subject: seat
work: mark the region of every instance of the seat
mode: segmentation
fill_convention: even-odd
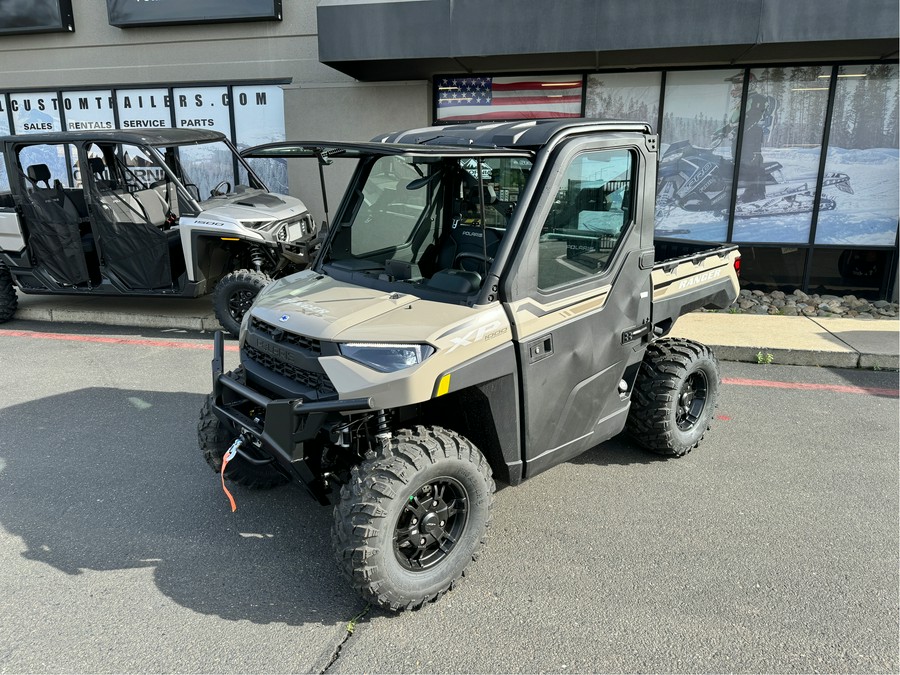
[[[49,167],[45,164],[35,164],[28,167],[25,173],[35,189],[50,189],[49,181],[51,177],[51,173]],[[43,188],[39,185],[42,180],[45,184]]]
[[[101,205],[107,216],[113,222],[125,223],[144,222],[144,213],[140,204],[137,200],[131,193],[119,191],[106,191],[100,194]]]
[[[105,190],[111,190],[115,188],[115,182],[104,177],[104,173],[106,170],[106,166],[103,159],[100,157],[89,157],[88,159],[89,167],[94,178],[95,183],[98,189]]]
[[[31,191],[33,201],[40,201],[42,206],[55,204],[63,210],[66,220],[77,223],[83,218],[76,205],[65,191],[59,180],[55,180],[53,186],[50,185],[51,173],[49,167],[45,164],[36,164],[28,167],[26,174],[33,187]],[[44,187],[39,186],[40,182],[44,182]]]
[[[143,210],[148,222],[156,226],[163,226],[167,221],[167,206],[157,191],[151,188],[131,193]]]
[[[437,269],[457,269],[485,274],[496,253],[502,235],[497,230],[473,225],[457,225],[448,231],[439,245],[437,260]]]

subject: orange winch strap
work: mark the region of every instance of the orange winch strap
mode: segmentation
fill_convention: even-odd
[[[224,454],[220,473],[222,488],[229,500],[232,512],[236,512],[236,504],[232,495],[225,485],[224,476],[225,470],[228,463],[236,454],[238,446],[241,444],[241,439],[237,439],[225,454]]]

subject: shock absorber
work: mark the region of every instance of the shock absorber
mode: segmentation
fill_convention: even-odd
[[[375,438],[382,450],[388,450],[392,436],[390,429],[386,412],[381,408],[376,415],[376,429]]]
[[[252,245],[250,249],[249,253],[251,261],[257,272],[261,272],[265,259],[263,253],[257,245]]]

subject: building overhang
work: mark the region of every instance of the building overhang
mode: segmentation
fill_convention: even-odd
[[[789,62],[897,59],[900,18],[897,0],[684,0],[553,0],[536,0],[321,0],[317,9],[319,61],[361,81],[427,79],[442,73],[487,73],[560,70],[587,71],[621,68],[680,67]]]

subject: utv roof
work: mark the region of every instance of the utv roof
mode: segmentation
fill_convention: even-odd
[[[499,155],[530,156],[534,151],[554,138],[591,132],[634,132],[649,134],[653,131],[648,123],[578,118],[563,120],[533,120],[497,123],[459,124],[427,127],[381,135],[368,142],[322,141],[288,141],[250,147],[241,153],[243,157],[278,157],[282,158],[311,156],[357,158],[368,155],[450,155],[469,156],[475,154],[484,156]]]
[[[218,131],[169,128],[161,129],[135,129],[123,130],[119,129],[57,132],[4,136],[0,137],[0,144],[18,143],[35,144],[94,142],[141,144],[155,146],[194,144],[223,140],[226,136]]]
[[[513,122],[456,124],[430,127],[394,132],[376,137],[373,141],[385,143],[418,144],[452,146],[468,146],[522,148],[534,148],[545,145],[557,135],[570,135],[597,131],[608,132],[637,132],[647,134],[653,133],[650,125],[643,122],[579,118],[568,118],[564,120],[552,119],[528,120]]]

